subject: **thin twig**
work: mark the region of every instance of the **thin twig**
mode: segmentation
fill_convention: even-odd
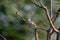
[[[20,17],[28,24],[29,24],[27,20],[22,16],[18,13],[20,12],[16,12],[16,14]]]
[[[42,28],[38,26],[37,29],[43,30],[43,31],[47,32],[47,30]],[[35,29],[33,26],[32,29]]]
[[[0,36],[3,40],[7,40],[4,36],[0,34]]]
[[[46,7],[43,5],[42,0],[41,1],[39,5],[36,1],[36,0],[31,1],[33,0],[30,1],[37,6],[37,7],[45,9]]]
[[[39,20],[44,26],[48,27],[50,26],[45,23],[40,19]]]
[[[53,16],[51,20],[52,20],[53,24],[59,16],[59,12],[60,8]]]
[[[40,8],[46,9],[47,8],[43,5],[42,0],[41,1],[40,6],[35,0],[31,2]],[[43,23],[43,25],[47,26],[48,25],[43,22],[41,21],[43,20],[39,20]]]

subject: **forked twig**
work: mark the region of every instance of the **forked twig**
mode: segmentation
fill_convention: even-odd
[[[52,29],[54,28],[50,27],[48,30],[48,36],[47,40],[52,40],[52,35],[55,31],[57,34],[57,40],[60,38],[58,38],[59,36],[58,37],[59,33]],[[51,19],[53,23],[54,24],[59,15],[59,11],[57,11],[53,16]],[[58,29],[58,28],[57,27],[57,29]],[[52,31],[51,32],[51,30],[52,30]],[[49,38],[49,36],[50,36],[50,37]]]
[[[39,1],[41,1],[39,5],[36,1],[37,0],[31,0],[31,2],[40,8],[46,9],[45,8],[47,7],[43,5],[42,0]]]
[[[46,13],[46,16],[47,16],[48,20],[49,21],[51,27],[48,29],[48,34],[47,35],[50,35],[50,36],[48,36],[48,39],[47,40],[52,40],[51,37],[52,36],[51,33],[53,33],[53,31],[56,31],[57,33],[59,33],[59,30],[57,28],[55,28],[54,23],[57,17],[59,16],[57,14],[53,16],[51,19],[51,15],[52,15],[52,0],[51,0],[51,10],[50,10],[50,15],[49,15],[49,12],[47,7],[43,5],[42,0],[41,2],[40,5],[36,4],[35,2],[31,2],[34,3],[37,6],[44,9]],[[52,32],[50,33],[50,31]],[[49,30],[49,29],[51,29]],[[52,30],[52,31],[51,31]]]

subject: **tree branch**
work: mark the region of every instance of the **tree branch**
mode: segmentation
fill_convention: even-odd
[[[39,1],[41,1],[39,5],[36,1],[36,0],[31,1],[33,0],[30,1],[38,7],[41,8],[46,9],[46,6],[43,5],[42,0]]]
[[[46,15],[52,28],[57,32],[59,32],[59,30],[55,28],[55,27],[48,13],[49,13],[48,10],[49,9],[44,10],[46,11]]]
[[[41,0],[40,5],[39,5],[34,2],[31,2],[34,4],[39,7],[44,9],[46,13],[46,15],[50,24],[51,27],[57,32],[59,32],[59,30],[57,30],[53,24],[53,23],[49,15],[49,12],[47,7],[43,5],[42,0]]]
[[[7,40],[4,36],[0,34],[0,36],[3,40]]]
[[[53,23],[55,22],[59,15],[60,9],[58,9],[58,11],[54,14],[56,15],[53,15],[52,19],[51,19]]]
[[[47,35],[48,33],[47,38],[48,36],[47,40],[48,40],[52,39],[52,35],[54,32],[55,31],[56,33],[55,29],[54,31],[52,27],[51,27],[46,31],[48,32]],[[51,19],[53,23],[54,25],[54,23],[59,15],[59,14],[58,10],[53,16]],[[59,33],[57,32],[57,40],[59,39],[58,36],[59,38]],[[58,28],[57,27],[57,29],[58,29]]]
[[[18,13],[20,12],[16,12],[16,14],[20,17],[28,24],[29,24],[27,20],[22,16]]]

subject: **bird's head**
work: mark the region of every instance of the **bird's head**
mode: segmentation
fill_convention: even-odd
[[[32,18],[29,18],[28,21],[30,24],[35,25],[36,25],[34,21],[33,22]]]

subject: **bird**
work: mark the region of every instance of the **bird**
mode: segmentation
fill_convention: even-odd
[[[29,18],[28,21],[29,23],[36,26],[36,23],[31,19],[33,18]]]

